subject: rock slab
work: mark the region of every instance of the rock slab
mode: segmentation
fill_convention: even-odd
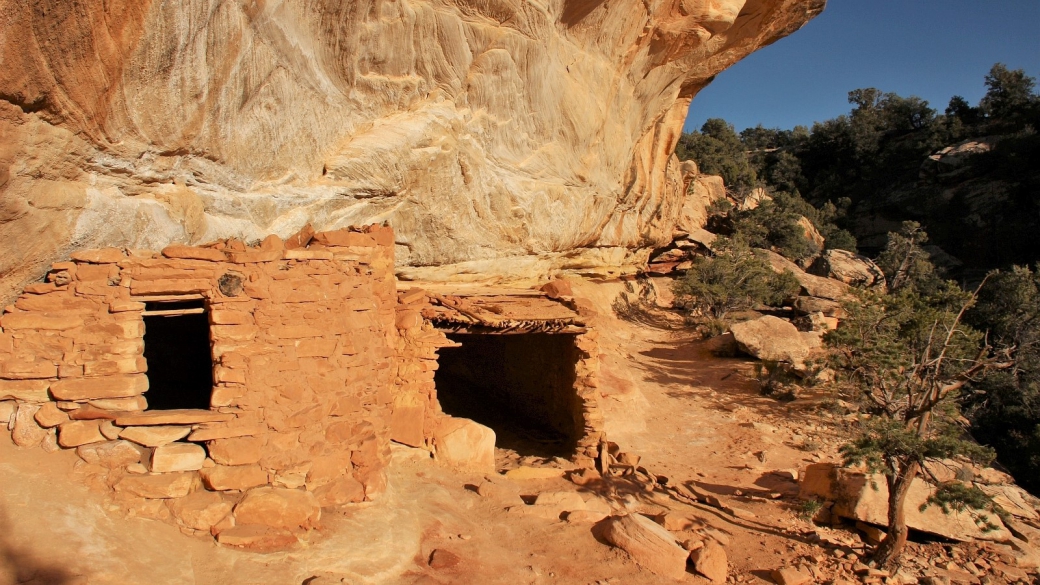
[[[658,575],[674,579],[682,579],[686,572],[687,551],[677,544],[672,534],[648,518],[637,513],[623,516],[613,516],[607,519],[603,537],[611,544],[625,551],[637,563]]]

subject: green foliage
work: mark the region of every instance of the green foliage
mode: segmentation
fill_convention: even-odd
[[[817,498],[810,498],[799,503],[797,510],[797,514],[800,519],[811,522],[823,507],[823,501]]]
[[[847,232],[838,228],[834,223],[835,219],[844,213],[844,209],[829,203],[819,209],[815,208],[795,193],[776,191],[771,194],[771,199],[763,200],[752,210],[736,210],[730,205],[709,207],[709,227],[717,232],[731,234],[744,240],[752,247],[771,249],[792,260],[808,259],[818,254],[822,250],[807,236],[806,229],[798,223],[804,216],[825,238],[832,237],[836,246],[825,240],[827,248],[839,247],[855,251],[855,239]]]
[[[798,283],[788,270],[781,274],[775,273],[765,261],[757,257],[747,244],[739,239],[718,238],[715,244],[715,252],[711,257],[698,257],[684,276],[676,281],[673,289],[677,303],[693,315],[702,316],[721,321],[731,312],[750,309],[759,304],[777,305],[798,291]]]
[[[921,246],[928,241],[928,236],[917,222],[905,221],[899,233],[889,233],[886,247],[875,263],[885,273],[890,290],[895,291],[912,284],[922,291],[934,291],[941,285],[934,266]]]
[[[926,461],[961,456],[984,463],[992,459],[993,451],[972,441],[961,426],[960,396],[991,370],[1010,367],[1008,352],[994,353],[983,333],[964,323],[964,313],[976,302],[976,294],[964,292],[954,282],[939,280],[919,245],[928,237],[916,224],[906,223],[902,234],[891,234],[882,263],[892,289],[886,294],[860,291],[858,302],[846,303],[847,319],[826,337],[840,385],[860,397],[870,417],[862,422],[859,433],[840,449],[846,464],[864,464],[870,471],[886,474],[889,484],[890,534],[878,549],[885,563],[900,550],[892,535],[906,531],[891,511],[902,507],[910,481],[924,470]],[[938,496],[944,507],[979,504],[976,492],[947,488]]]
[[[966,317],[977,328],[988,330],[995,344],[1014,347],[1015,368],[995,373],[972,385],[972,393],[963,398],[965,413],[972,423],[972,432],[979,440],[994,446],[1002,464],[1008,468],[1022,486],[1036,493],[1040,493],[1040,272],[1017,266],[1010,270],[991,275],[987,284],[980,292],[977,305]]]
[[[991,118],[1010,117],[1018,114],[1038,100],[1035,91],[1035,79],[1027,76],[1023,70],[1009,70],[1003,63],[996,63],[985,77],[987,92],[980,102],[980,110]]]
[[[756,187],[757,179],[754,171],[749,164],[745,149],[732,125],[718,118],[706,120],[700,132],[685,133],[680,137],[675,154],[682,160],[694,160],[702,173],[722,176],[727,188],[739,193],[745,193]]]

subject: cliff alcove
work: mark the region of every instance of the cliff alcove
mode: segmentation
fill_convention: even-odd
[[[143,315],[145,329],[143,354],[146,361],[149,384],[148,400],[150,409],[156,410],[177,409],[210,409],[213,384],[213,360],[210,348],[210,327],[203,300],[175,300],[167,302],[148,302]]]
[[[468,418],[492,428],[497,434],[497,447],[511,449],[522,455],[553,456],[571,456],[583,431],[582,403],[575,390],[575,370],[579,357],[573,335],[542,333],[500,334],[467,333],[447,335],[458,346],[441,349],[435,381],[438,399],[445,413],[454,416]]]

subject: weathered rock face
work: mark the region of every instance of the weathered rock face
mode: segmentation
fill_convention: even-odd
[[[390,219],[398,233],[398,259],[405,276],[436,277],[460,272],[543,274],[555,268],[625,267],[670,237],[683,204],[682,170],[672,153],[691,99],[719,72],[751,52],[796,30],[822,10],[826,0],[683,0],[607,3],[600,0],[349,2],[287,0],[256,3],[196,0],[171,3],[118,0],[0,2],[5,17],[0,27],[0,236],[7,250],[0,262],[0,297],[7,297],[72,248],[118,246],[159,249],[175,240],[192,243],[233,236],[248,240],[273,232],[287,237],[310,219],[318,230]]]

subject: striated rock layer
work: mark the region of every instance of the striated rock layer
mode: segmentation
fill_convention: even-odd
[[[198,243],[231,236],[250,240],[272,232],[287,236],[310,220],[318,230],[388,220],[396,227],[400,275],[409,278],[483,278],[489,275],[538,276],[562,269],[616,272],[644,261],[647,250],[668,240],[683,207],[684,177],[672,153],[692,97],[718,73],[751,52],[796,30],[823,9],[825,0],[405,0],[182,0],[174,3],[149,0],[0,0],[0,242],[0,297],[6,298],[74,248],[120,246],[159,249],[172,242]]]

